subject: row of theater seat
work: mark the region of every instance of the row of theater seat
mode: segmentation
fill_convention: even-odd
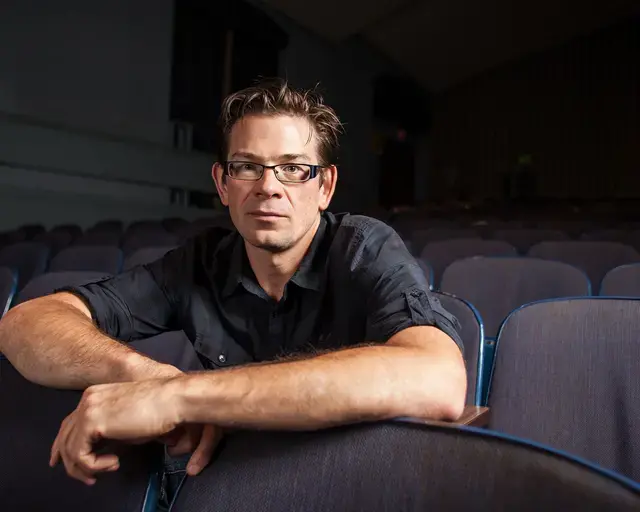
[[[228,216],[222,213],[212,217],[202,218],[192,222],[177,218],[172,218],[159,221],[142,221],[134,222],[125,228],[123,223],[119,221],[106,221],[100,222],[84,231],[77,225],[58,225],[48,231],[41,225],[27,225],[8,232],[0,233],[0,248],[6,246],[21,242],[38,242],[48,246],[53,254],[67,247],[75,245],[95,245],[120,247],[127,255],[141,247],[152,245],[175,245],[207,228],[214,225],[228,227],[232,226]]]
[[[640,446],[636,434],[640,419],[640,346],[635,335],[640,329],[640,300],[585,298],[537,302],[513,312],[501,329],[491,383],[489,432],[463,428],[451,429],[401,422],[356,426],[311,433],[238,432],[230,435],[211,466],[200,476],[187,480],[172,511],[247,510],[425,510],[428,503],[440,510],[471,508],[478,510],[632,510],[640,504],[640,486],[605,471],[614,471],[636,481],[640,480]],[[51,390],[29,384],[2,360],[0,398],[3,420],[0,424],[0,452],[14,463],[0,467],[0,503],[3,511],[44,510],[53,499],[60,509],[75,511],[81,509],[142,511],[144,502],[153,499],[146,478],[158,465],[161,453],[151,445],[123,455],[120,472],[105,477],[92,491],[69,481],[60,468],[54,471],[33,462],[45,458],[60,422],[76,404],[80,394]],[[137,350],[180,367],[180,350],[169,355],[167,340],[174,332],[134,343]],[[556,449],[580,458],[582,462],[552,450]],[[470,318],[457,312],[464,325]],[[36,484],[41,492],[28,492]]]
[[[484,227],[451,228],[435,227],[423,229],[409,229],[398,227],[398,231],[401,235],[411,246],[417,256],[427,244],[438,241],[462,238],[469,238],[504,241],[508,243],[516,249],[519,254],[525,254],[532,246],[544,241],[588,241],[615,242],[629,245],[640,251],[640,229],[627,230],[623,229],[608,229],[592,231],[588,231],[578,235],[555,229],[534,229],[528,228],[490,229]]]
[[[0,267],[10,268],[17,277],[17,290],[21,290],[29,281],[45,272],[88,271],[116,274],[132,267],[158,259],[173,247],[169,246],[160,246],[144,247],[126,256],[121,248],[110,246],[76,246],[67,248],[52,256],[48,247],[37,242],[22,242],[0,249]]]
[[[640,485],[620,475],[548,447],[495,432],[468,428],[454,428],[400,420],[357,425],[312,432],[237,431],[228,433],[210,465],[198,476],[186,479],[171,507],[171,512],[273,512],[290,511],[321,512],[329,511],[408,512],[467,510],[490,512],[501,510],[564,512],[571,510],[631,512],[640,509]],[[161,465],[162,449],[155,443],[139,446],[110,446],[120,457],[119,471],[101,475],[95,486],[85,486],[71,480],[60,466],[52,469],[46,464],[51,443],[62,421],[77,405],[81,393],[49,389],[26,382],[6,361],[0,361],[0,408],[4,413],[0,428],[0,452],[7,463],[0,465],[0,506],[4,512],[63,510],[67,512],[153,512],[161,483],[156,469]]]
[[[46,232],[41,225],[24,226],[13,231],[0,234],[0,266],[9,267],[18,274],[18,289],[22,288],[30,279],[46,271],[96,271],[114,274],[146,261],[153,255],[166,252],[169,248],[177,246],[185,240],[212,226],[231,227],[229,216],[219,215],[215,217],[204,218],[191,222],[175,218],[162,221],[144,221],[134,222],[125,229],[121,221],[108,221],[100,222],[83,233],[77,225],[60,225]]]
[[[607,385],[607,371],[611,370],[609,348],[617,354],[628,344],[627,357],[636,349],[640,355],[640,344],[636,343],[634,328],[640,328],[640,299],[588,298],[589,297],[540,301],[518,308],[507,316],[500,329],[494,346],[498,347],[494,358],[486,350],[485,327],[476,309],[467,302],[450,294],[434,292],[434,296],[460,321],[469,383],[467,404],[487,404],[492,407],[495,420],[495,399],[503,396],[507,402],[520,393],[527,396],[524,388],[515,395],[510,394],[521,385],[526,386],[526,379],[532,379],[533,375],[518,373],[536,357],[541,359],[532,367],[531,372],[539,372],[544,380],[550,377],[560,382],[563,377],[545,374],[554,367],[554,373],[562,368],[555,363],[544,362],[545,357],[567,362],[566,376],[570,377],[576,370],[603,380],[602,385]],[[185,371],[202,369],[201,364],[191,344],[181,331],[133,342],[133,347],[160,361],[175,364]],[[102,278],[103,274],[79,272],[45,274],[33,280],[18,295],[17,304],[48,294],[63,286],[80,284]],[[588,356],[591,350],[597,355],[579,368],[569,362],[572,357],[575,362]],[[640,379],[623,385],[629,394],[635,389],[640,393]],[[513,327],[523,316],[530,323],[522,330]],[[609,343],[610,347],[600,353],[594,341]],[[614,364],[623,366],[629,363],[623,358]],[[632,360],[631,364],[640,366],[640,358]],[[596,369],[598,356],[604,366]],[[536,320],[542,327],[532,329]],[[611,340],[606,342],[606,334],[611,332]],[[636,476],[640,480],[640,461]],[[614,373],[621,369],[613,367]],[[553,390],[548,390],[550,398]],[[582,392],[589,393],[586,387]]]
[[[469,508],[477,510],[542,509],[634,510],[638,505],[638,486],[545,450],[491,433],[394,424],[347,428],[312,434],[274,433],[240,433],[231,437],[214,464],[200,478],[188,479],[173,510],[375,510],[424,510],[428,503],[442,510]],[[450,294],[437,292],[435,296],[460,320],[470,384],[467,403],[487,403],[491,408],[490,429],[564,450],[640,481],[640,448],[635,436],[640,410],[638,374],[640,347],[634,334],[640,330],[640,301],[599,298],[568,299],[536,302],[507,315],[515,307],[507,306],[497,325],[507,316],[495,341],[486,342],[484,332],[492,329],[470,303]],[[0,506],[4,510],[41,510],[54,495],[65,510],[139,510],[152,500],[146,477],[158,463],[159,453],[148,446],[123,462],[123,472],[108,477],[100,499],[89,491],[61,492],[71,485],[61,471],[44,474],[34,469],[36,484],[51,490],[47,497],[28,492],[8,468],[0,478]],[[62,418],[77,404],[77,395],[32,386],[15,374],[6,361],[1,361],[0,411],[12,411],[0,423],[0,443],[21,433],[24,441],[1,449],[10,461],[18,458],[18,450],[34,459],[42,457]],[[549,288],[561,276],[533,270],[528,261],[544,266],[562,265],[562,275],[579,275],[583,293],[588,295],[588,280],[583,273],[560,263],[513,257],[509,258],[472,258],[454,263],[463,269],[456,282],[478,286],[477,297],[465,289],[451,290],[446,270],[439,288],[467,297],[490,318],[490,308],[502,299],[516,301],[516,307],[536,299],[530,288]],[[198,358],[183,333],[176,332],[134,342],[135,349],[188,371],[200,368]],[[19,295],[18,302],[49,293],[60,286],[94,280],[105,274],[56,272],[35,278]],[[329,451],[333,470],[342,477],[327,484],[326,453],[318,453],[318,445]],[[297,491],[285,483],[292,478],[310,482]],[[500,483],[503,492],[480,485],[488,479]],[[256,492],[242,492],[250,483],[260,482]],[[399,476],[395,486],[388,486],[390,472]],[[464,491],[449,486],[448,482],[463,482]],[[31,417],[48,417],[34,428]],[[491,270],[491,265],[510,268],[500,273]],[[497,348],[493,363],[488,348]],[[484,287],[476,285],[483,277]]]
[[[627,264],[640,262],[640,253],[630,246],[615,242],[593,241],[543,241],[532,246],[523,256],[534,258],[564,262],[581,269],[591,281],[595,294],[599,290],[602,280],[606,273],[616,267]],[[425,246],[417,257],[429,264],[433,271],[433,285],[438,287],[446,267],[457,260],[475,256],[514,257],[519,256],[517,249],[506,241],[475,239],[451,239],[430,243]]]
[[[468,370],[471,380],[468,390],[468,403],[483,404],[486,400],[487,382],[493,356],[494,342],[503,321],[512,311],[525,304],[540,300],[562,297],[587,296],[590,290],[589,281],[581,271],[562,263],[524,258],[493,258],[477,257],[456,262],[447,269],[441,288],[441,293],[435,292],[437,298],[461,321],[465,344]],[[54,271],[32,279],[20,292],[17,298],[18,303],[50,292],[71,282],[96,280],[113,273],[108,271],[96,272],[85,271],[67,272]],[[629,265],[612,270],[605,280],[606,288],[613,292],[618,282],[620,289],[629,289],[633,283],[640,284],[640,265]],[[12,273],[5,268],[0,274],[0,295],[6,310],[11,302],[11,295],[15,288]],[[162,256],[167,248],[148,248],[129,260],[130,264],[152,261]],[[631,293],[612,293],[609,295],[631,295]],[[480,371],[476,376],[480,362]]]

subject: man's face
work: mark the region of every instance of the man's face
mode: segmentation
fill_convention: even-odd
[[[227,177],[222,180],[223,168],[217,163],[212,170],[223,205],[228,206],[233,223],[245,240],[253,246],[273,252],[282,252],[294,246],[316,223],[319,211],[326,209],[334,192],[337,173],[335,167],[326,168],[323,175],[301,183],[282,183],[276,178],[274,169],[266,169],[261,179],[257,181],[243,181]],[[311,124],[302,117],[252,115],[243,118],[233,126],[229,138],[227,160],[269,165],[292,163],[305,164],[318,164],[317,140]]]

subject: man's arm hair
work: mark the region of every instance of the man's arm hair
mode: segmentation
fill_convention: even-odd
[[[180,373],[176,368],[151,360],[101,332],[93,323],[89,309],[81,299],[70,293],[63,292],[31,300],[12,308],[0,322],[0,350],[24,377],[38,384],[60,388],[83,389],[91,385],[171,376]]]
[[[224,370],[186,375],[166,381],[175,399],[181,420],[186,423],[212,423],[226,427],[270,429],[313,429],[354,422],[382,420],[402,416],[412,416],[437,420],[456,420],[463,411],[466,389],[466,372],[460,351],[452,339],[435,327],[420,326],[403,330],[384,344],[361,346],[290,361],[245,366]]]

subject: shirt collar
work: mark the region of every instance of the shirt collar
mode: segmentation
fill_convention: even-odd
[[[244,245],[244,240],[240,234],[236,231],[236,238],[232,245],[231,254],[229,262],[228,273],[225,285],[222,293],[224,297],[231,295],[235,290],[239,284],[241,284],[244,278],[243,271],[247,266],[250,268]]]
[[[319,250],[325,237],[327,223],[323,215],[321,216],[320,223],[312,241],[299,267],[292,277],[290,281],[303,288],[319,291],[322,285],[322,278],[324,274],[324,268],[325,258],[319,254]]]
[[[299,287],[317,291],[321,289],[324,266],[324,258],[317,256],[325,234],[327,225],[325,218],[321,216],[320,223],[308,250],[291,280]],[[244,240],[238,232],[231,251],[229,266],[229,272],[222,293],[224,297],[230,296],[240,284],[250,290],[257,286],[256,279],[247,256]]]

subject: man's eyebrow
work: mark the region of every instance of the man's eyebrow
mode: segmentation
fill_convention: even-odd
[[[256,155],[252,153],[248,152],[234,152],[230,157],[230,159],[247,159],[247,160],[259,162],[262,159]]]
[[[277,156],[273,160],[280,163],[288,163],[300,161],[304,161],[309,160],[308,155],[300,154],[290,153]],[[265,159],[255,154],[249,152],[239,151],[241,152],[236,152],[231,155],[230,159],[246,159],[253,162],[259,163],[263,163]]]
[[[277,160],[281,161],[282,163],[293,162],[301,160],[308,160],[309,158],[307,155],[303,154],[283,154],[285,155],[280,155]]]

